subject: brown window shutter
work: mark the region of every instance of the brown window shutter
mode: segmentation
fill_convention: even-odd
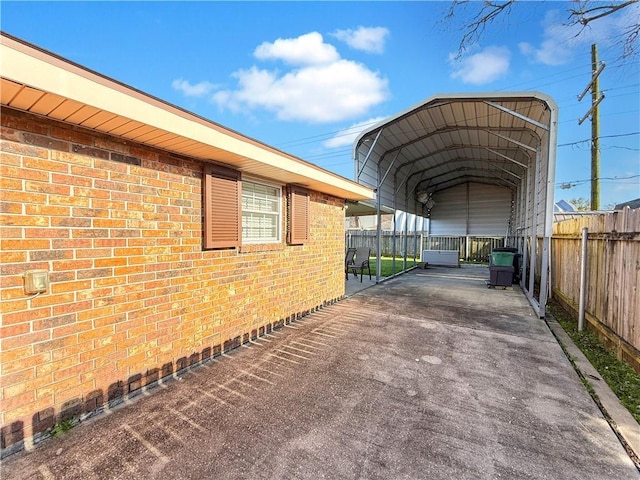
[[[217,165],[207,164],[204,168],[204,194],[203,198],[204,210],[204,249],[240,247],[241,242],[241,172]]]
[[[288,204],[289,210],[289,215],[288,244],[303,244],[309,241],[309,192],[299,187],[290,187],[289,200]]]

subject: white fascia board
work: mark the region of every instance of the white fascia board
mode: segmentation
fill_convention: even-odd
[[[245,158],[333,186],[354,194],[356,198],[373,198],[373,193],[369,189],[347,179],[262,146],[256,141],[231,132],[225,132],[223,128],[190,119],[187,112],[173,112],[147,101],[140,95],[134,95],[127,92],[127,87],[114,88],[106,78],[86,78],[96,75],[76,67],[66,68],[56,64],[61,60],[48,61],[42,57],[43,53],[37,50],[33,56],[7,44],[12,41],[5,41],[5,37],[2,37],[0,75],[5,78],[91,106],[211,146]]]

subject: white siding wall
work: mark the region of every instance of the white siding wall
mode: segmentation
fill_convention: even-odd
[[[431,212],[430,229],[430,235],[442,235],[461,236],[465,235],[482,236],[506,236],[508,231],[511,212],[512,195],[510,190],[505,188],[482,184],[471,183],[457,186],[433,195],[436,203]]]

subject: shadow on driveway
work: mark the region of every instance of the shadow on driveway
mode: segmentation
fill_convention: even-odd
[[[519,289],[487,290],[488,268],[473,268],[416,270],[362,291],[201,366],[125,406],[82,424],[60,438],[48,440],[33,451],[15,455],[3,461],[2,478],[190,479],[201,478],[248,479],[595,479],[638,479],[637,471],[586,391],[543,320],[537,318]]]

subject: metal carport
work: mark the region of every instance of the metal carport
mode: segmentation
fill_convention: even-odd
[[[446,206],[433,202],[435,198],[446,198],[445,194],[462,185],[470,186],[489,185],[504,198],[510,198],[506,220],[500,233],[508,244],[516,246],[522,255],[522,273],[520,285],[538,315],[543,318],[548,297],[550,244],[552,232],[558,113],[557,105],[550,96],[537,92],[495,92],[436,95],[367,129],[354,142],[353,152],[357,182],[376,190],[376,214],[388,207],[431,218],[431,222],[437,221],[436,212]],[[474,198],[468,194],[467,211],[473,206]]]

